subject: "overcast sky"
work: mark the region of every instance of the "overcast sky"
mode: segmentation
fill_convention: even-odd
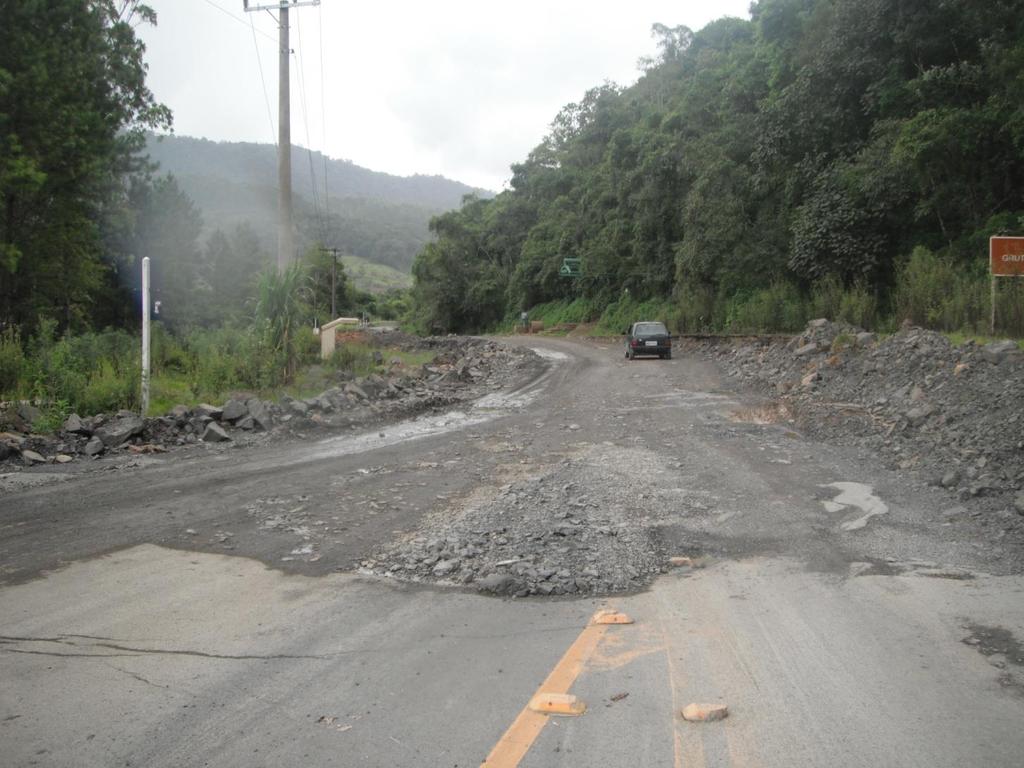
[[[606,80],[628,85],[637,79],[636,59],[656,52],[650,30],[652,23],[684,24],[695,30],[721,15],[748,18],[749,0],[628,0],[611,3],[558,0],[388,2],[381,0],[323,0],[321,6],[291,10],[292,84],[292,141],[372,169],[400,175],[436,174],[499,191],[511,175],[509,169],[540,142],[557,110]],[[158,26],[138,28],[148,47],[149,84],[157,99],[173,109],[175,134],[220,140],[275,143],[277,115],[277,24],[268,12],[244,13],[242,0],[148,0],[158,15]],[[267,89],[261,84],[260,61]]]

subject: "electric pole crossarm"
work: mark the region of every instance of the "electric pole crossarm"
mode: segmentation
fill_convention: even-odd
[[[252,12],[264,10],[278,10],[289,7],[315,6],[320,4],[320,0],[282,0],[278,3],[262,5],[251,5],[247,0],[243,0],[243,6],[245,11]]]

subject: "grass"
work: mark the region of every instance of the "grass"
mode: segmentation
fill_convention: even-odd
[[[306,365],[298,370],[291,384],[248,389],[240,384],[209,388],[198,387],[187,374],[175,371],[167,371],[152,377],[150,406],[147,415],[155,416],[167,413],[174,405],[183,404],[191,407],[203,402],[222,403],[236,393],[244,391],[262,399],[275,400],[285,395],[300,399],[316,396],[328,388],[339,385],[338,372],[345,371],[356,377],[364,377],[374,373],[384,374],[396,359],[403,368],[411,369],[432,362],[436,354],[429,351],[410,351],[389,347],[375,347],[365,343],[355,342],[340,345],[331,361]],[[381,363],[375,363],[374,352],[380,352]]]
[[[386,293],[395,290],[405,290],[411,288],[413,282],[411,274],[403,272],[386,265],[375,263],[360,257],[351,255],[343,255],[341,259],[347,276],[357,289],[374,294]]]

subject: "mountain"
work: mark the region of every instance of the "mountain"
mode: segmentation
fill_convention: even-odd
[[[407,273],[416,254],[429,239],[428,222],[432,216],[459,207],[465,195],[474,194],[489,199],[493,193],[439,176],[400,177],[363,168],[345,160],[336,160],[300,147],[292,147],[293,195],[298,248],[302,250],[318,243],[342,249],[344,253]],[[277,151],[274,145],[237,142],[218,142],[187,137],[153,135],[146,147],[160,174],[170,173],[200,210],[207,234],[215,230],[230,231],[244,222],[251,226],[268,252],[276,252],[277,180]]]

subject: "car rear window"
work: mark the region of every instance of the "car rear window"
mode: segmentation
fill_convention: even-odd
[[[635,334],[640,335],[668,334],[667,330],[664,324],[659,322],[647,322],[645,323],[638,323],[635,328]]]

